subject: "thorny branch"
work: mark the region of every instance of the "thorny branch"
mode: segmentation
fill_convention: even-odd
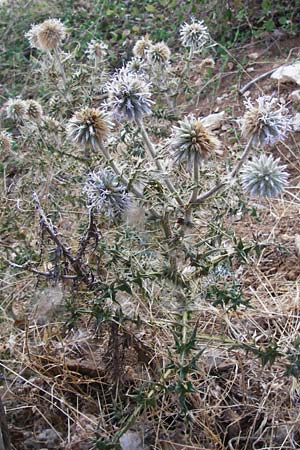
[[[43,231],[45,231],[56,245],[59,252],[71,265],[76,275],[62,275],[62,278],[75,279],[79,279],[85,283],[90,288],[94,282],[94,276],[90,269],[84,266],[82,259],[82,257],[91,238],[95,239],[97,246],[98,240],[98,231],[93,216],[93,211],[90,209],[89,223],[88,228],[84,236],[81,240],[76,256],[73,256],[67,247],[61,241],[58,232],[47,217],[41,205],[38,197],[36,193],[33,193],[33,200],[40,217],[40,225]],[[55,275],[54,271],[44,272],[38,270],[31,267],[31,263],[20,265],[10,262],[8,263],[15,267],[25,269],[39,275],[51,278]]]

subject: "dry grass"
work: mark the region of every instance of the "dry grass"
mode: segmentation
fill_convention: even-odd
[[[66,142],[64,132],[66,121],[84,102],[85,96],[92,96],[91,106],[98,106],[103,92],[90,86],[90,75],[83,64],[83,71],[74,81],[72,98],[58,94],[57,104],[53,94],[57,80],[52,72],[42,90],[30,65],[26,75],[22,74],[24,98],[40,96],[48,113],[58,121],[53,132],[12,127],[17,145],[12,153],[3,156],[1,219],[1,309],[0,336],[1,396],[5,404],[13,449],[22,450],[43,448],[73,450],[118,448],[120,434],[131,440],[131,449],[242,450],[300,448],[299,405],[300,387],[298,378],[286,375],[289,352],[298,338],[300,325],[299,304],[300,283],[299,250],[295,238],[299,233],[299,132],[273,150],[289,168],[290,186],[280,199],[257,201],[246,199],[237,187],[201,206],[196,212],[193,227],[185,226],[174,213],[170,213],[173,241],[164,237],[158,223],[145,220],[141,208],[131,211],[127,223],[113,227],[99,218],[99,245],[94,253],[92,241],[87,246],[85,267],[91,267],[106,287],[124,278],[130,285],[131,291],[124,289],[100,299],[104,289],[96,290],[75,279],[49,279],[9,266],[8,259],[23,264],[30,259],[40,271],[48,272],[54,267],[53,243],[40,224],[31,193],[36,192],[47,215],[59,232],[60,237],[71,252],[76,252],[89,219],[81,194],[81,184],[89,166],[100,166],[99,155],[83,153]],[[189,82],[197,81],[206,94],[198,98],[196,111],[193,96],[185,102],[180,94],[178,110],[204,114],[218,108],[226,110],[227,118],[218,134],[223,143],[223,155],[218,154],[203,171],[201,181],[204,191],[214,183],[215,173],[222,177],[228,156],[233,162],[242,145],[236,120],[244,109],[236,89],[231,88],[247,82],[249,62],[240,71],[238,50],[230,60],[234,67],[225,67],[218,61],[211,78],[219,82],[211,91],[207,80],[199,78],[195,66]],[[163,205],[154,183],[160,179],[147,162],[141,162],[132,151],[140,147],[111,139],[108,147],[117,161],[127,157],[126,176],[131,176],[128,165],[138,177],[151,177],[152,184],[148,194],[157,208]],[[251,307],[242,306],[236,310],[214,305],[205,294],[211,284],[225,285],[233,278],[237,280]],[[176,118],[161,118],[159,109],[147,123],[156,143],[161,143],[161,155],[167,155],[163,140]],[[166,266],[166,256],[173,251],[179,262],[180,281]],[[173,180],[180,177],[182,191],[190,188],[189,173],[175,170],[172,174]],[[185,344],[195,330],[194,348],[190,352],[176,348],[176,336]],[[281,354],[272,365],[258,352],[266,352],[271,344]],[[269,54],[258,70],[264,71],[266,64],[284,62],[288,56],[283,50],[275,59]],[[213,267],[219,259],[227,262],[230,271],[217,276]],[[234,245],[240,239],[253,250],[239,255]],[[252,87],[253,96],[258,91],[276,90],[269,82]],[[294,86],[288,86],[278,92],[286,99]],[[71,74],[75,63],[71,58],[64,63]],[[7,65],[5,77],[16,73],[13,66]],[[257,243],[264,243],[263,249],[256,254],[254,248]],[[147,274],[140,283],[133,281],[140,273]],[[189,286],[190,303],[185,296],[185,281]],[[193,259],[196,268],[192,275],[188,270]],[[180,371],[186,362],[189,367],[185,376]],[[74,270],[65,264],[66,273],[74,275]],[[198,358],[193,366],[190,359],[198,353]],[[247,48],[248,54],[263,48]],[[179,395],[182,387],[187,388],[184,396]],[[183,70],[178,57],[177,70]],[[138,139],[133,132],[128,138]]]

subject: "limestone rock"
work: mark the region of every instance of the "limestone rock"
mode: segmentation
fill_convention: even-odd
[[[276,71],[272,73],[271,78],[278,81],[282,83],[287,82],[293,82],[299,85],[300,85],[300,62],[296,62],[296,63],[279,67]]]
[[[294,103],[299,104],[300,104],[300,89],[294,91],[289,95],[289,99],[293,101]]]
[[[211,114],[201,119],[201,121],[203,125],[211,130],[215,130],[221,127],[222,122],[224,121],[225,115],[225,111],[220,111],[222,112]]]
[[[296,113],[294,117],[292,122],[293,128],[294,131],[296,132],[300,132],[300,113]]]

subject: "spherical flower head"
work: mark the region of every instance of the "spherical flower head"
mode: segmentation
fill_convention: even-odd
[[[268,156],[264,154],[258,157],[255,157],[245,165],[241,172],[241,178],[243,189],[252,196],[267,197],[278,197],[287,185],[288,183],[287,179],[288,175],[285,171],[286,165],[279,165],[279,159],[274,159],[272,155]]]
[[[137,57],[133,57],[130,61],[127,62],[126,66],[126,70],[129,72],[133,73],[138,74],[142,73],[145,69],[146,68],[145,63],[143,59]]]
[[[208,30],[203,21],[196,21],[194,18],[190,24],[186,23],[183,24],[180,29],[180,35],[181,41],[184,47],[188,47],[194,50],[201,50],[210,38]]]
[[[103,141],[107,136],[112,125],[108,118],[108,115],[104,112],[98,109],[87,107],[75,113],[69,121],[67,125],[67,134],[70,141],[80,146],[96,148],[97,146],[101,145]]]
[[[145,59],[148,51],[151,45],[152,45],[152,41],[150,40],[149,39],[147,35],[144,37],[143,37],[136,42],[133,48],[133,54],[135,57]]]
[[[0,131],[0,150],[5,152],[9,152],[12,148],[12,142],[13,144],[12,136],[11,134],[4,130],[2,131]]]
[[[5,114],[6,118],[11,119],[17,122],[21,122],[22,121],[26,118],[27,110],[27,105],[25,101],[19,98],[12,98],[7,101],[4,106],[5,110]]]
[[[160,42],[153,45],[151,45],[147,53],[147,59],[150,64],[158,65],[162,66],[168,63],[171,55],[171,52],[168,46],[163,42]]]
[[[31,46],[39,49],[43,51],[49,51],[57,49],[65,38],[66,34],[66,31],[65,27],[61,21],[57,19],[49,19],[38,25],[33,25],[29,32],[25,35],[29,40]]]
[[[108,45],[102,41],[97,41],[93,39],[88,43],[88,47],[86,51],[86,52],[88,59],[98,62],[103,61],[107,55]]]
[[[189,165],[194,162],[196,154],[198,156],[198,160],[199,162],[207,158],[217,150],[220,145],[219,141],[210,130],[209,130],[202,124],[201,120],[196,118],[192,115],[189,115],[179,122],[179,126],[174,127],[171,142],[171,146],[175,151],[175,160],[180,163],[185,162]]]
[[[54,133],[56,134],[64,130],[61,124],[55,119],[49,116],[43,116],[42,120],[42,124],[45,129],[50,133]]]
[[[26,102],[27,110],[26,114],[29,119],[37,122],[41,120],[43,116],[43,110],[41,104],[34,100],[27,100]]]
[[[88,207],[96,209],[110,220],[113,221],[120,218],[125,211],[130,207],[130,200],[129,195],[126,191],[126,187],[120,184],[118,178],[113,173],[108,170],[99,170],[99,171],[90,173],[84,185],[83,191],[86,195],[88,200]]]
[[[287,133],[292,130],[290,117],[287,114],[287,109],[285,105],[279,103],[277,98],[269,96],[262,96],[256,99],[256,104],[252,103],[251,99],[247,99],[245,103],[247,110],[242,120],[241,127],[242,135],[248,139],[252,139],[253,145],[259,145],[263,146],[267,144],[272,144],[277,141],[284,139]]]
[[[107,104],[113,109],[117,117],[121,119],[133,120],[140,121],[144,115],[150,113],[152,104],[149,86],[142,77],[130,72],[127,68],[122,68],[115,76],[111,83],[107,85],[108,97]]]

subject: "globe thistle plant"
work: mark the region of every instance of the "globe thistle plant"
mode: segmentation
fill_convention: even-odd
[[[12,148],[12,142],[13,144],[12,136],[11,134],[4,130],[2,131],[0,131],[0,150],[4,152],[9,152]]]
[[[142,77],[130,72],[126,68],[122,68],[115,76],[111,83],[107,84],[108,98],[107,104],[114,110],[117,117],[121,119],[133,120],[140,121],[145,114],[150,114],[152,102],[149,86]]]
[[[112,125],[106,113],[98,109],[86,107],[74,114],[67,124],[67,134],[70,141],[80,146],[96,148],[97,146],[101,146],[103,141],[107,136]]]
[[[268,155],[262,154],[261,156],[255,157],[245,165],[241,172],[241,178],[243,189],[252,196],[267,197],[278,197],[287,185],[288,173],[284,170],[287,166],[279,164],[280,159],[274,159],[272,155]]]
[[[34,100],[27,100],[26,103],[27,109],[26,114],[29,119],[33,121],[37,121],[37,122],[41,120],[43,116],[43,110],[41,104]]]
[[[107,54],[108,46],[107,44],[102,41],[97,41],[93,39],[88,43],[88,47],[86,51],[87,56],[88,58],[96,63],[102,62],[105,58]]]
[[[195,155],[198,155],[198,161],[208,158],[220,146],[219,140],[206,128],[205,128],[200,119],[195,118],[193,115],[189,115],[179,122],[179,126],[174,127],[171,142],[171,146],[175,151],[175,158],[177,162],[187,162],[189,165],[194,162]]]
[[[185,23],[181,26],[180,31],[180,38],[182,43],[184,47],[188,47],[193,51],[198,51],[202,49],[209,39],[209,34],[208,30],[203,21],[197,21],[193,18],[192,23]]]
[[[100,170],[96,172],[91,172],[88,176],[84,185],[83,191],[86,195],[88,200],[88,208],[94,208],[97,210],[109,219],[113,221],[120,218],[125,211],[130,207],[130,199],[125,187],[119,183],[118,177],[108,170]]]
[[[58,49],[62,42],[66,36],[66,31],[65,27],[61,21],[57,19],[49,19],[38,25],[33,25],[29,31],[25,35],[28,39],[31,46],[39,49],[43,51],[49,51],[53,50]]]
[[[133,54],[135,57],[145,59],[148,51],[151,45],[152,45],[152,41],[149,38],[147,34],[145,37],[143,37],[136,42],[133,48]]]
[[[151,45],[147,53],[147,61],[151,64],[155,65],[162,66],[166,65],[169,61],[171,54],[169,47],[163,42],[160,42],[154,45]]]
[[[26,117],[27,113],[27,105],[25,101],[19,98],[12,98],[7,101],[4,106],[4,113],[6,118],[11,119],[17,122],[23,121]]]
[[[287,108],[283,105],[279,103],[277,98],[270,96],[262,96],[256,99],[256,104],[252,103],[251,99],[247,99],[245,103],[247,110],[241,122],[241,130],[244,137],[252,140],[253,145],[259,145],[263,146],[267,144],[272,144],[278,140],[282,140],[291,129],[291,122],[289,117],[287,114]]]

